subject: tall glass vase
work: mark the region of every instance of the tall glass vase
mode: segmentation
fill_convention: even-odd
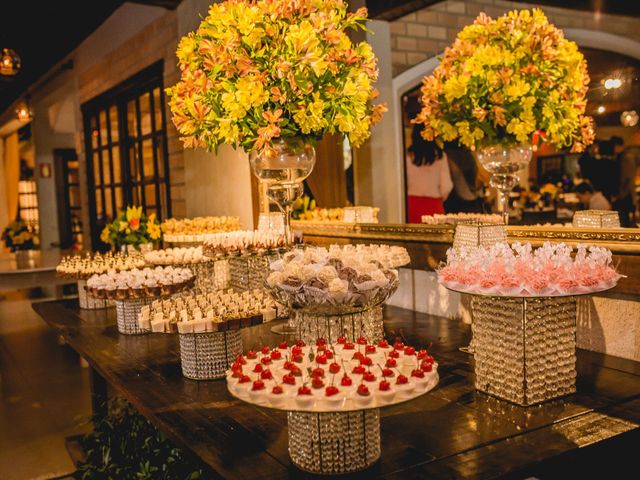
[[[504,225],[508,224],[509,216],[509,195],[512,189],[517,185],[519,180],[518,173],[520,170],[528,166],[532,156],[532,149],[530,145],[521,144],[508,146],[502,145],[489,146],[479,150],[477,154],[480,163],[491,174],[490,185],[497,189],[503,217]]]
[[[279,138],[273,142],[273,150],[262,154],[252,152],[249,157],[252,170],[258,179],[266,185],[267,195],[280,209],[284,215],[284,232],[287,245],[292,245],[293,241],[290,224],[291,220],[292,205],[303,193],[303,182],[311,173],[315,164],[315,152],[314,147],[300,137]]]

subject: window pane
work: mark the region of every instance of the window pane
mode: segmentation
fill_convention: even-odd
[[[153,91],[154,108],[155,122],[155,130],[157,131],[162,129],[162,110],[163,106],[160,102],[160,88],[155,88]]]
[[[119,127],[118,119],[117,110],[115,106],[114,106],[109,109],[109,116],[111,132],[111,142],[114,143],[118,142],[119,138],[119,132],[118,125]]]
[[[69,200],[70,207],[80,207],[80,198],[79,187],[75,186],[71,186],[68,190]]]
[[[129,137],[133,138],[137,138],[138,134],[137,127],[137,122],[135,101],[133,100],[127,103],[127,123],[128,133]]]
[[[111,219],[114,217],[112,209],[112,196],[111,198],[112,192],[110,188],[105,188],[105,204],[104,208],[105,214],[107,218]]]
[[[148,209],[156,203],[156,188],[154,184],[149,184],[144,186],[145,192],[145,198],[146,204]]]
[[[100,142],[101,146],[104,146],[108,144],[107,127],[106,111],[102,110],[100,113],[99,123],[100,137]]]
[[[140,105],[140,113],[141,131],[142,135],[145,135],[151,133],[151,118],[150,105],[151,97],[149,93],[146,93],[141,96],[139,101]]]
[[[160,200],[161,204],[158,208],[158,212],[160,217],[164,219],[168,218],[167,205],[167,200],[166,195],[167,193],[166,188],[166,184],[161,182],[160,187]]]
[[[91,135],[91,144],[93,149],[96,149],[98,146],[98,137],[99,133],[97,129],[97,116],[92,116],[90,121]]]
[[[109,152],[108,150],[104,150],[102,153],[103,167],[103,185],[110,185],[111,183],[110,165]]]
[[[156,139],[156,144],[158,163],[158,169],[157,174],[158,178],[163,179],[165,178],[164,158],[163,137],[159,135]]]
[[[93,166],[94,184],[99,187],[102,183],[100,169],[100,156],[99,152],[97,152],[93,154]]]
[[[111,150],[112,155],[113,175],[113,183],[119,183],[122,181],[121,174],[121,166],[120,151],[118,147],[113,147]]]
[[[74,184],[79,182],[78,171],[77,169],[72,169],[67,172],[67,182],[71,184]]]
[[[129,173],[130,181],[135,182],[140,182],[140,176],[138,166],[138,149],[137,144],[135,144],[129,148]]]
[[[102,200],[101,189],[97,188],[95,189],[96,207],[96,213],[98,218],[103,218],[103,209]]]
[[[153,150],[152,139],[142,141],[143,163],[143,168],[145,179],[145,181],[155,181],[155,171],[153,157]]]
[[[114,193],[116,204],[116,213],[124,209],[123,205],[122,190],[122,188],[120,187],[115,187],[114,189]]]

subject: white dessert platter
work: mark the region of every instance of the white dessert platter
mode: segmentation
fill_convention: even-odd
[[[243,355],[245,363],[242,370],[251,380],[242,384],[239,377],[234,377],[233,369],[227,370],[227,385],[230,393],[238,399],[258,406],[291,412],[322,413],[337,413],[358,411],[386,407],[412,400],[430,391],[437,385],[439,378],[437,370],[438,364],[427,354],[431,367],[430,371],[421,370],[420,365],[424,360],[418,360],[416,351],[413,355],[405,355],[404,351],[395,350],[391,344],[386,348],[375,347],[375,352],[365,353],[365,345],[355,344],[354,349],[345,349],[343,344],[335,344],[326,346],[335,355],[324,364],[316,362],[317,354],[310,360],[310,351],[317,352],[316,347],[302,346],[302,362],[293,362],[303,373],[299,376],[293,376],[295,385],[283,383],[283,377],[290,372],[285,366],[286,358],[291,355],[291,348],[284,349],[280,348],[273,349],[266,355],[258,352],[256,360]],[[353,358],[355,352],[360,351],[367,358],[371,359],[372,365],[364,369],[375,376],[374,380],[364,380],[365,374],[353,373],[353,368],[360,365],[360,360]],[[324,368],[323,387],[313,388],[309,369]],[[261,379],[261,372],[254,372],[257,364],[262,371],[269,369],[273,378],[262,380],[266,388],[259,390],[253,390],[254,380]],[[397,366],[389,369],[394,373],[392,377],[383,377],[383,370],[392,350],[400,355],[395,359]],[[279,360],[272,360],[266,366],[261,360],[266,356],[271,357],[271,351],[279,351],[281,356]],[[353,385],[344,387],[341,383],[346,367],[348,375]],[[369,391],[369,396],[363,396],[358,393],[358,387],[362,384],[366,385]],[[380,391],[380,384],[383,379],[391,383],[389,391]],[[305,384],[311,391],[310,395],[299,395],[298,390]],[[337,393],[327,397],[326,388],[333,385],[338,389]],[[341,367],[336,374],[330,373],[329,366],[334,362]],[[284,391],[280,395],[271,392],[275,385],[280,385]],[[422,371],[424,376],[420,379],[411,375],[413,369]],[[408,383],[401,385],[396,385],[399,375],[404,375]]]

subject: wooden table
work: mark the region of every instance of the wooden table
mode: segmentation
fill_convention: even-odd
[[[420,479],[491,478],[502,477],[523,479],[536,474],[543,479],[554,478],[565,469],[571,469],[572,478],[593,478],[598,469],[611,474],[620,468],[637,464],[634,455],[640,434],[640,363],[585,351],[578,351],[578,394],[527,409],[474,392],[472,357],[457,350],[469,342],[469,327],[459,322],[394,308],[387,308],[386,333],[403,329],[405,337],[416,346],[433,344],[431,351],[440,364],[440,384],[433,392],[411,402],[382,410],[382,460],[370,469],[352,478]],[[223,381],[198,382],[183,378],[180,371],[177,335],[124,336],[117,333],[114,310],[80,311],[75,300],[34,303],[34,308],[97,372],[96,380],[102,377],[165,434],[212,469],[207,478],[247,479],[315,478],[292,467],[289,460],[285,414],[248,405],[231,397]],[[259,338],[274,345],[278,338],[269,332],[272,325],[268,324],[243,331],[245,349],[260,344]],[[96,393],[100,393],[100,381],[96,381]]]

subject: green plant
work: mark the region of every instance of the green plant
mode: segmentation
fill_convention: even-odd
[[[87,455],[86,461],[80,464],[74,476],[76,479],[87,480],[93,479],[180,480],[193,480],[202,478],[202,470],[186,459],[181,449],[177,448],[160,432],[131,406],[127,401],[117,396],[109,405],[109,413],[104,417],[97,420],[95,430],[83,438],[82,445]]]

